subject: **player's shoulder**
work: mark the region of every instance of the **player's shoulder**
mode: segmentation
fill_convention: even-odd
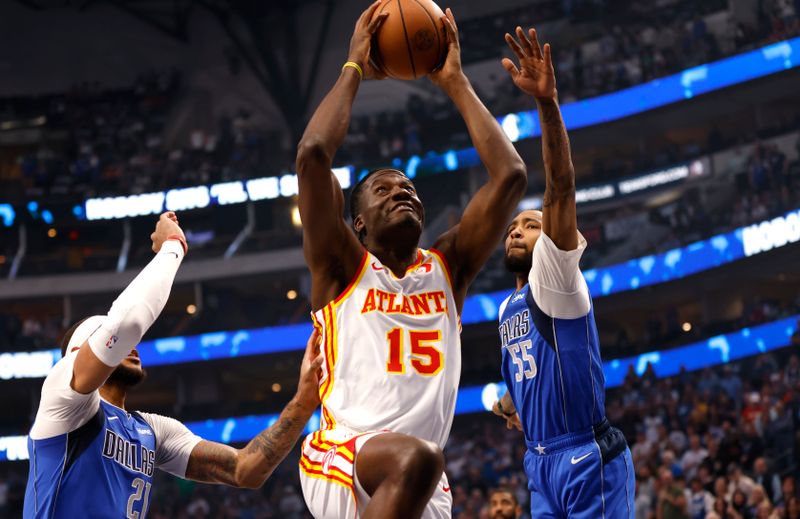
[[[174,418],[155,413],[136,411],[135,413],[150,426],[157,438],[162,438],[176,434],[183,434],[188,432],[188,428],[180,421]]]

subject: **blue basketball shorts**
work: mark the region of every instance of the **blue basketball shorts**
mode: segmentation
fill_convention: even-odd
[[[635,477],[631,454],[623,434],[605,420],[588,431],[568,434],[545,441],[528,441],[528,450],[525,455],[524,466],[528,479],[528,488],[531,493],[531,519],[634,519]]]

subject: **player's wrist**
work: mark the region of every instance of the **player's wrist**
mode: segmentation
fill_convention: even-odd
[[[184,256],[188,251],[188,245],[185,238],[183,236],[176,234],[168,236],[164,243],[165,245],[171,241],[177,241],[180,245],[182,249]],[[162,247],[163,250],[163,244]]]
[[[497,401],[497,406],[499,411],[506,417],[510,417],[516,414],[516,409],[508,410],[503,406],[502,399],[501,399]]]
[[[305,397],[298,392],[290,401],[286,408],[287,412],[291,410],[301,418],[306,419],[310,418],[319,406],[319,402],[316,400],[311,398]]]
[[[471,84],[467,76],[463,72],[463,70],[459,70],[458,72],[451,76],[439,79],[436,83],[448,96],[452,97],[460,93],[467,92],[471,89]]]
[[[551,106],[558,105],[558,94],[556,89],[551,96],[533,96],[537,106]]]

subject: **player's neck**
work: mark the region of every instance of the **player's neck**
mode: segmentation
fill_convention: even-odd
[[[108,402],[124,410],[125,409],[126,389],[125,387],[119,384],[111,382],[106,382],[99,390],[101,397]]]
[[[527,280],[527,276],[525,275],[519,274],[515,274],[516,288],[517,291],[523,288],[528,281]]]
[[[368,243],[367,248],[369,252],[376,256],[385,267],[387,267],[399,278],[404,276],[407,269],[417,261],[418,257],[418,242],[400,245],[395,243],[390,246],[377,243]]]

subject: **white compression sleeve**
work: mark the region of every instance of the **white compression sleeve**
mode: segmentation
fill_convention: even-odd
[[[87,342],[99,360],[110,367],[114,367],[121,363],[130,352],[135,347],[163,309],[168,299],[175,276],[185,253],[180,242],[176,240],[169,240],[164,242],[159,252],[118,297],[114,302],[103,323],[89,338]]]

